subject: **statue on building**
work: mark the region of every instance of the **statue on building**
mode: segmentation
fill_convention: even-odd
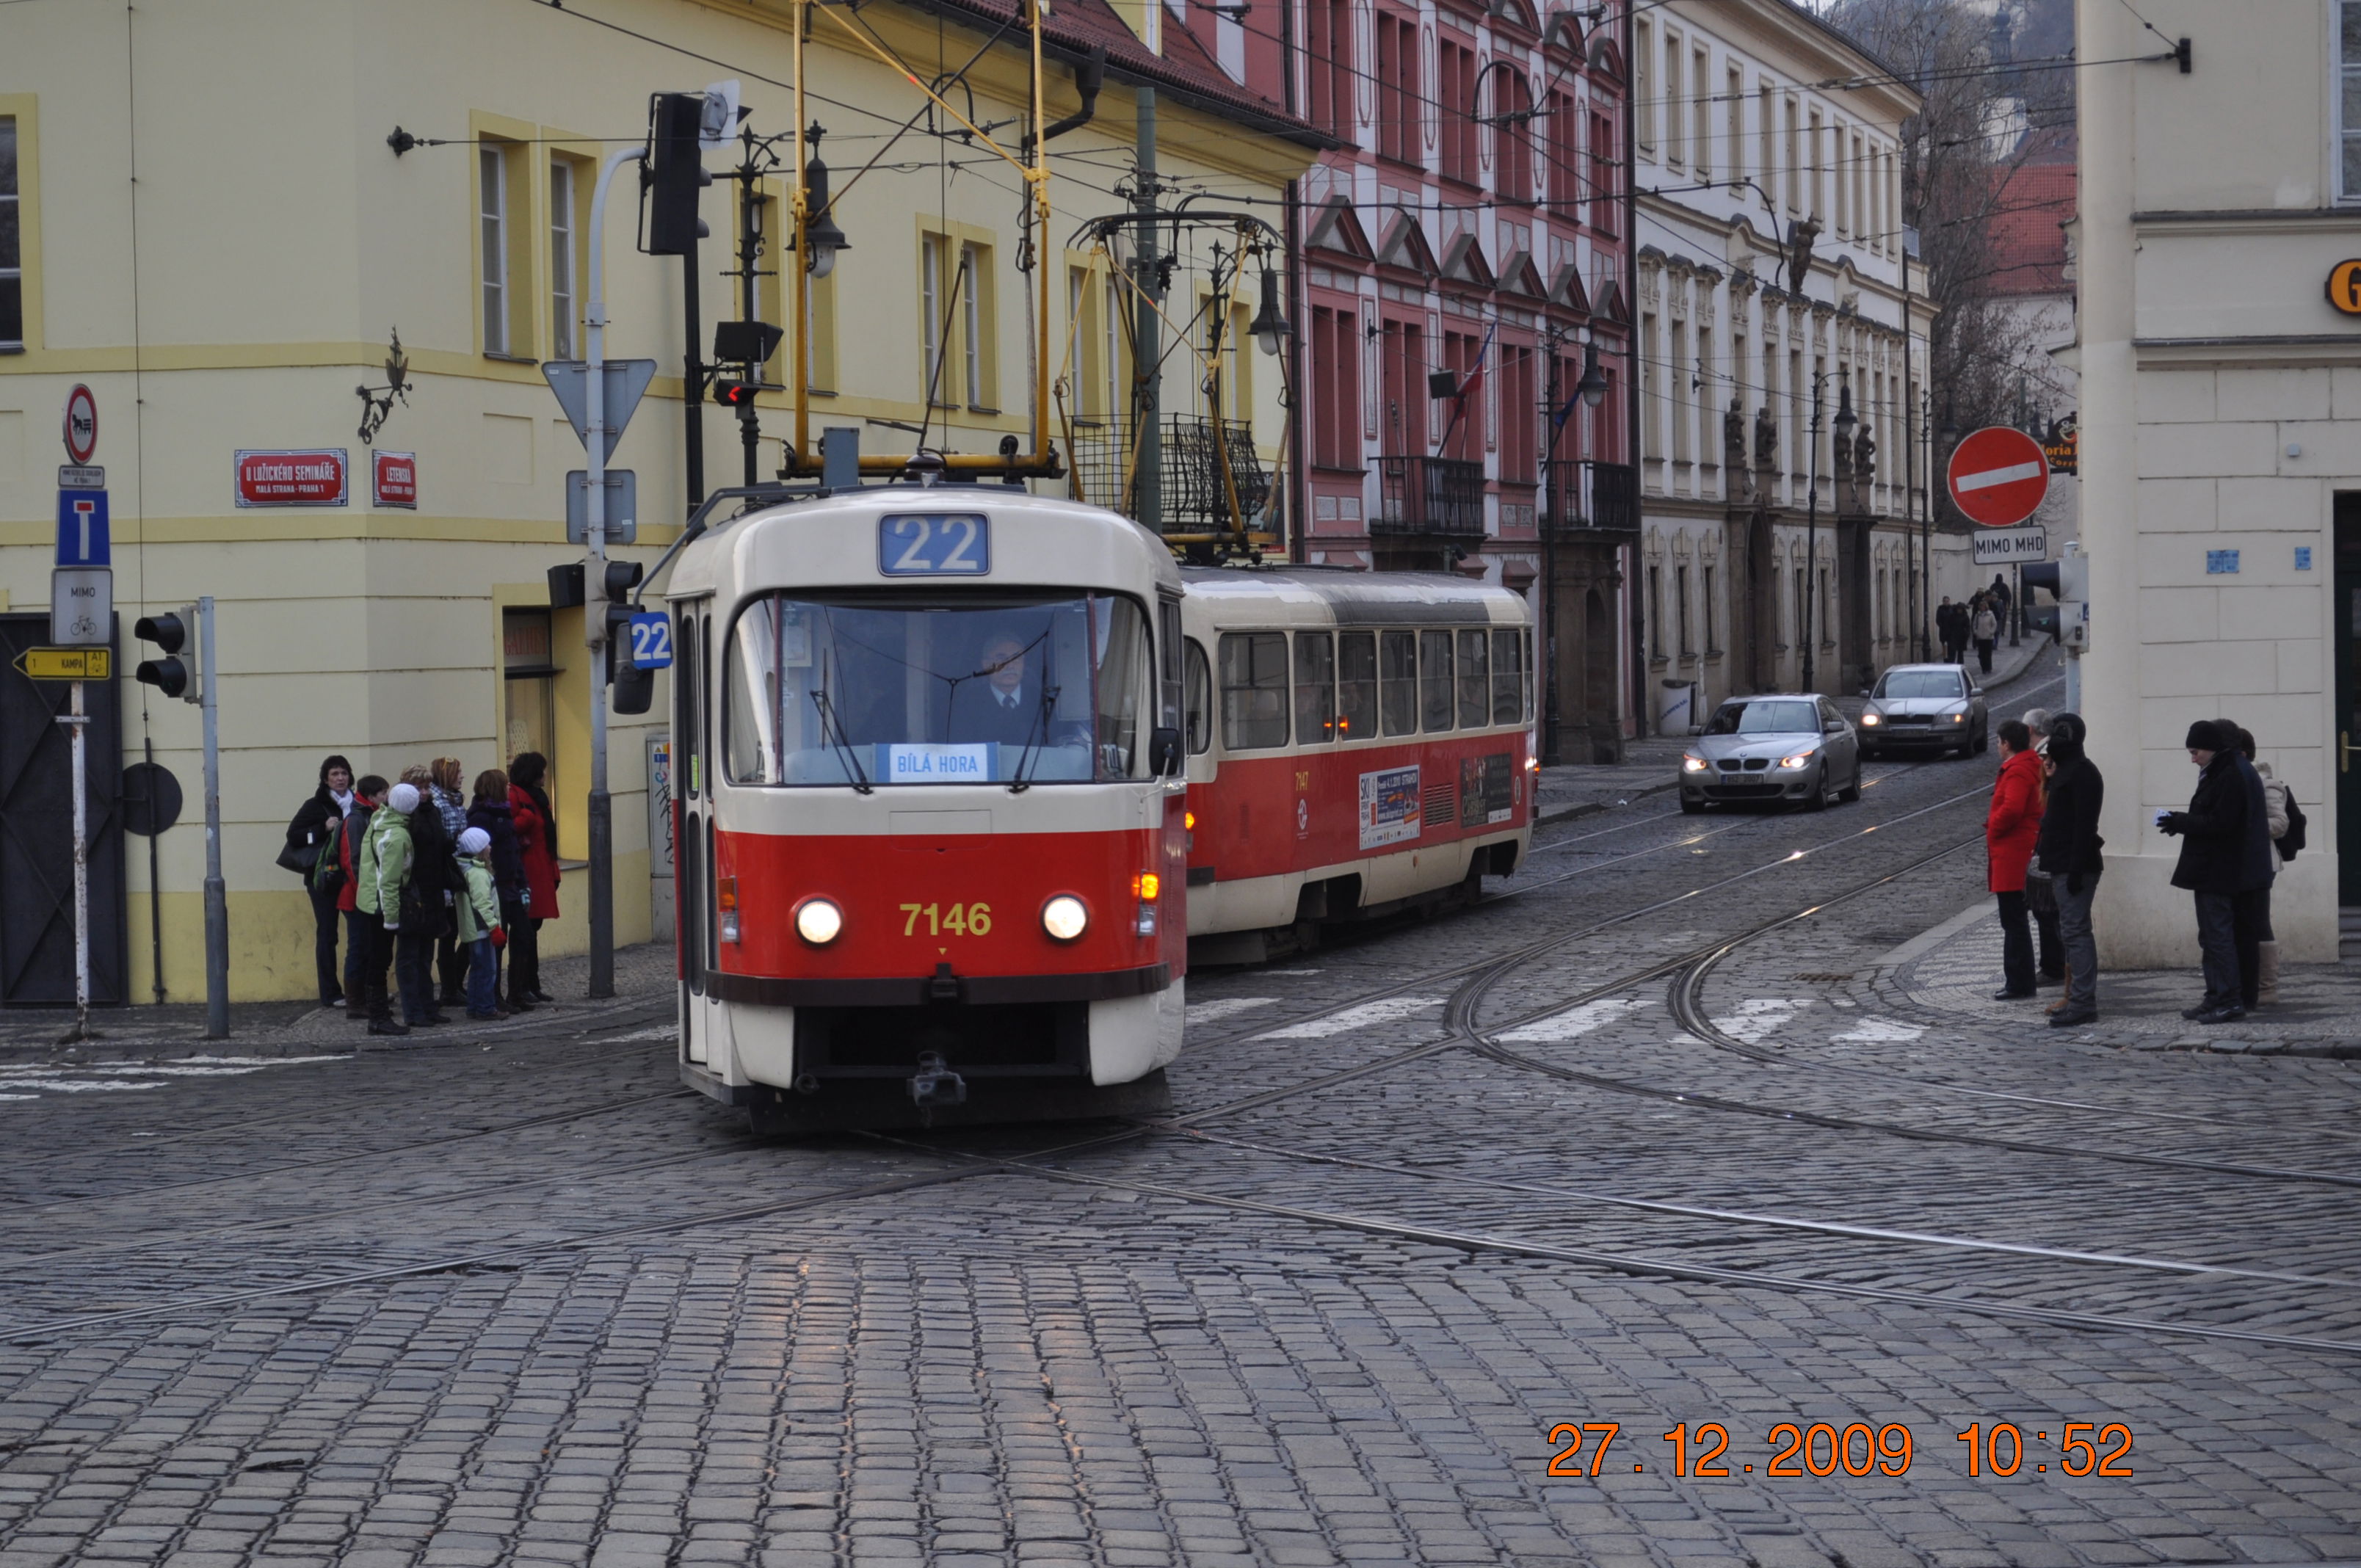
[[[1732,472],[1742,472],[1747,466],[1744,419],[1740,397],[1734,394],[1723,418],[1724,466]]]
[[[1778,466],[1778,428],[1767,406],[1759,407],[1754,422],[1754,452],[1756,466],[1761,470],[1776,473]]]
[[[1838,433],[1830,442],[1834,480],[1839,487],[1850,486],[1853,477],[1853,444],[1851,439]]]
[[[1875,459],[1876,448],[1870,425],[1864,422],[1860,428],[1854,441],[1853,466],[1859,483],[1865,485],[1873,483],[1876,476]]]

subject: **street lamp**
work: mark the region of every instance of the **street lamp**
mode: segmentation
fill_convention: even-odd
[[[829,170],[817,151],[825,129],[815,122],[807,132],[814,151],[804,170],[805,218],[802,247],[807,270],[814,280],[830,276],[840,250],[850,248],[850,240],[829,214]]]
[[[1594,339],[1586,339],[1584,368],[1577,384],[1577,390],[1586,406],[1595,409],[1602,404],[1610,385],[1599,366],[1597,345]]]
[[[1291,328],[1284,314],[1280,300],[1279,279],[1274,270],[1266,266],[1260,276],[1260,305],[1249,329],[1262,353],[1272,357],[1279,355],[1284,343],[1291,336]]]

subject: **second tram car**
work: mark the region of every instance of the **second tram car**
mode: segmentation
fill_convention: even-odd
[[[1441,575],[1361,575],[1310,568],[1178,568],[1156,534],[1115,513],[996,486],[892,486],[793,497],[716,526],[686,544],[666,589],[675,621],[672,694],[682,1076],[695,1088],[748,1109],[758,1129],[789,1130],[1144,1112],[1167,1103],[1162,1070],[1180,1052],[1191,938],[1206,961],[1245,961],[1313,938],[1319,926],[1462,894],[1516,866],[1530,839],[1533,650],[1530,620],[1518,595]]]
[[[1510,874],[1530,845],[1534,667],[1531,615],[1522,598],[1508,590],[1440,574],[1372,574],[1325,569],[1184,568],[1185,727],[1190,785],[1189,927],[1199,962],[1250,962],[1312,938],[1321,924],[1377,916],[1477,888],[1482,875]]]

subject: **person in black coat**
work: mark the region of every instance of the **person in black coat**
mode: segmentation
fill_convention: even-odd
[[[949,707],[947,735],[952,743],[992,741],[1009,747],[1043,743],[1048,740],[1040,684],[1040,659],[1027,657],[1027,644],[1016,635],[997,634],[981,649],[979,673],[985,678],[962,681],[955,689]]]
[[[2103,864],[2098,824],[2103,799],[2103,779],[2083,751],[2086,729],[2077,714],[2061,713],[2052,716],[2044,762],[2048,773],[2046,805],[2034,851],[2041,869],[2052,876],[2068,979],[2068,993],[2061,1007],[2050,1016],[2051,1026],[2076,1026],[2096,1020],[2096,953],[2092,911]]]
[[[2184,1010],[2183,1017],[2210,1025],[2245,1018],[2235,938],[2236,895],[2248,890],[2256,874],[2252,842],[2257,816],[2262,811],[2260,786],[2235,752],[2234,734],[2225,736],[2216,721],[2201,719],[2191,726],[2184,742],[2201,775],[2188,808],[2180,812],[2158,811],[2154,821],[2159,832],[2183,839],[2171,884],[2193,893],[2206,991],[2199,1005]],[[2271,852],[2265,822],[2261,847],[2265,856]]]
[[[349,762],[341,754],[330,754],[320,765],[317,789],[294,816],[286,831],[287,846],[311,851],[314,856],[333,837],[355,805],[354,782]],[[320,1005],[326,1007],[342,1005],[345,999],[337,961],[339,914],[335,885],[324,883],[315,871],[304,878],[315,917],[315,962]]]
[[[488,855],[504,929],[518,930],[525,917],[526,876],[510,800],[511,781],[507,773],[497,768],[481,772],[472,784],[472,799],[467,813],[467,826],[484,829],[492,839]],[[498,1005],[505,1012],[528,1010],[533,1003],[503,989],[505,975],[496,977],[496,994],[502,999]],[[496,959],[505,969],[506,952],[496,948]]]

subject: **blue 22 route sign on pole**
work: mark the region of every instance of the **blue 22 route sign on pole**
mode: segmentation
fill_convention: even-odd
[[[653,669],[669,667],[673,662],[669,617],[663,611],[642,611],[632,615],[628,623],[631,662],[636,668]]]

